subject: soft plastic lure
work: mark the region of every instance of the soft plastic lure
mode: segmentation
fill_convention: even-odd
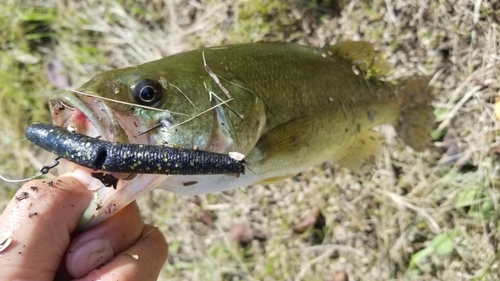
[[[148,145],[110,142],[71,132],[61,127],[49,124],[36,123],[25,129],[25,134],[28,140],[42,148],[79,165],[97,170],[109,172],[144,174],[194,175],[227,174],[233,174],[237,175],[244,174],[245,168],[243,162],[232,158],[228,155],[206,151],[191,149],[174,148],[158,145]]]

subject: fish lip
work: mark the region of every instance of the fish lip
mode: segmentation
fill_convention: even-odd
[[[50,108],[54,125],[68,127],[72,126],[78,133],[94,137],[99,137],[104,140],[109,141],[115,141],[128,142],[128,140],[117,122],[112,110],[101,100],[97,97],[87,96],[68,90],[62,90],[54,94],[50,99]],[[90,121],[90,123],[85,124],[85,121]]]
[[[115,111],[94,93],[90,96],[83,93],[67,90],[54,93],[49,103],[54,124],[65,127],[76,126],[76,132],[93,137],[100,136],[103,140],[115,142],[127,143],[139,141],[133,138],[133,132],[127,131],[126,123],[120,123],[120,111]],[[84,167],[70,161],[63,160],[64,164],[57,167],[59,175],[70,173],[89,180],[92,184],[87,187],[94,193],[93,199],[81,217],[77,229],[82,231],[98,224],[110,217],[117,211],[123,208],[131,202],[141,194],[155,188],[170,175],[160,175],[144,174],[132,175],[128,173],[107,173],[119,179],[116,189],[108,188],[98,179],[93,179],[92,173],[98,170]]]

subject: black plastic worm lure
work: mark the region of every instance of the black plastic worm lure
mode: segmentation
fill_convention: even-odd
[[[191,149],[174,148],[156,145],[147,145],[111,142],[97,139],[80,134],[72,133],[61,127],[49,124],[36,123],[25,129],[25,136],[34,144],[61,157],[80,165],[97,170],[111,172],[147,174],[194,175],[227,174],[243,174],[245,169],[243,162],[236,160],[225,154]]]

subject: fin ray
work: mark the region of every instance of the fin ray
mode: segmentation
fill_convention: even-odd
[[[345,152],[335,159],[342,165],[350,170],[354,172],[360,172],[362,168],[366,166],[374,163],[374,162],[380,154],[385,141],[384,137],[380,133],[373,131],[369,130],[360,134],[352,144],[343,151]]]
[[[418,152],[426,149],[435,118],[432,105],[433,98],[433,88],[429,85],[430,77],[420,76],[405,79],[400,82],[396,90],[396,95],[402,98],[401,112],[399,118],[399,122],[396,126],[397,133],[404,141],[408,145]]]
[[[331,56],[338,56],[350,62],[364,72],[366,78],[370,78],[372,76],[377,77],[387,75],[391,70],[391,64],[387,61],[387,57],[384,52],[377,50],[373,44],[365,41],[349,41],[345,42],[342,42],[332,46],[324,47],[329,52]]]

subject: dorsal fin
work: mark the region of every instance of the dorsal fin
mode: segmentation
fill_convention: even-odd
[[[384,52],[376,49],[372,43],[361,41],[347,41],[331,46],[324,47],[332,57],[338,56],[350,62],[357,67],[363,72],[367,79],[373,76],[378,77],[386,75],[390,72],[391,66],[387,60]]]

